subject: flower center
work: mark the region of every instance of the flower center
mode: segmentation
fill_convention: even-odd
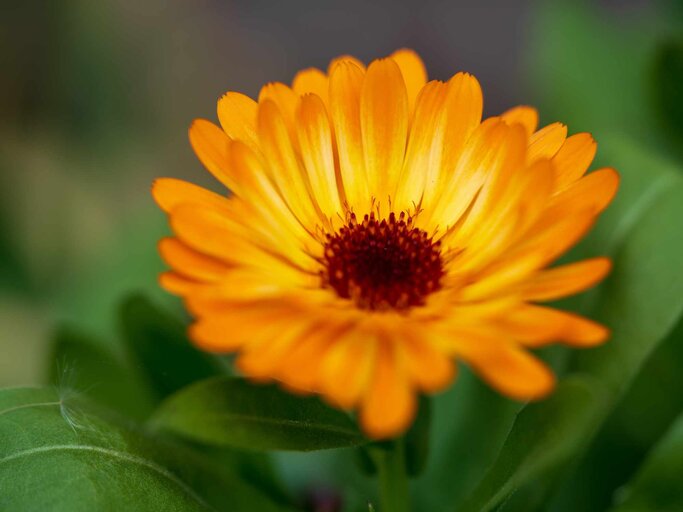
[[[392,212],[387,219],[378,220],[373,213],[364,216],[362,222],[357,221],[355,214],[351,213],[347,224],[335,233],[326,235],[324,258],[325,268],[322,273],[323,285],[332,287],[340,297],[353,300],[359,308],[372,310],[403,309],[424,304],[427,296],[440,288],[440,280],[444,273],[439,242],[433,242],[426,232],[413,226],[413,218],[402,211],[398,217]]]

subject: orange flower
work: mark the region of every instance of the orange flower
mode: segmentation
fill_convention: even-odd
[[[189,131],[191,145],[206,168],[233,193],[229,198],[169,177],[154,182],[153,195],[168,216],[176,238],[162,239],[159,251],[172,270],[161,276],[162,287],[183,297],[195,320],[189,336],[201,349],[221,353],[236,352],[238,369],[253,379],[278,381],[291,390],[318,393],[334,406],[357,410],[366,434],[378,438],[397,435],[408,427],[415,413],[416,394],[438,392],[454,380],[457,361],[463,361],[500,393],[520,400],[537,399],[552,391],[555,376],[526,350],[556,342],[583,348],[600,344],[608,337],[607,329],[585,318],[537,304],[583,291],[603,278],[611,267],[608,259],[600,257],[550,269],[546,268],[584,235],[616,193],[619,175],[608,167],[585,175],[597,148],[589,133],[567,136],[567,126],[556,122],[537,131],[537,112],[526,105],[482,121],[482,93],[475,77],[459,72],[447,82],[427,81],[424,65],[414,51],[401,50],[366,67],[351,56],[333,59],[326,74],[314,68],[297,73],[292,86],[272,82],[262,88],[257,102],[239,93],[229,92],[218,101],[219,127],[206,120],[195,120]]]

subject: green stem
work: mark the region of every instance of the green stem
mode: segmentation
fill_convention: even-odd
[[[379,512],[410,512],[410,506],[408,480],[406,470],[404,440],[399,439],[392,442],[390,446],[384,447],[378,447],[373,450],[373,457],[378,469],[380,504],[381,507]]]

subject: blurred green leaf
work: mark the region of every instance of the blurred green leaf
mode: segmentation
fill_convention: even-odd
[[[0,509],[9,512],[33,510],[43,510],[71,512],[99,510],[171,510],[180,512],[212,510],[252,512],[256,510],[274,512],[281,509],[238,478],[221,468],[210,466],[179,446],[149,439],[129,429],[117,426],[82,411],[82,404],[50,389],[13,388],[0,391],[0,489]]]
[[[134,361],[139,364],[159,398],[164,398],[192,383],[210,377],[225,373],[224,366],[214,357],[195,349],[185,334],[185,327],[175,318],[159,309],[143,296],[135,295],[123,301],[120,310],[120,316],[125,343]]]
[[[668,512],[677,512],[683,509],[683,483],[681,479],[683,474],[683,414],[681,414],[670,430],[651,452],[646,461],[634,479],[622,492],[622,503],[612,509],[613,512],[645,512],[649,511]]]
[[[551,0],[536,4],[529,54],[529,85],[540,102],[542,116],[550,122],[559,120],[569,125],[571,131],[590,131],[600,140],[602,135],[618,129],[642,139],[651,138],[656,131],[656,122],[648,105],[648,71],[651,56],[666,20],[658,19],[654,13],[646,11],[640,13],[636,23],[629,23],[616,16],[608,16],[599,3],[582,0]]]
[[[548,509],[554,512],[603,512],[613,503],[615,490],[631,479],[651,448],[662,436],[680,413],[683,391],[683,316],[674,330],[651,356],[629,390],[605,423],[570,478],[563,480]]]
[[[343,413],[325,406],[318,398],[294,396],[272,385],[255,385],[238,378],[223,377],[205,380],[185,388],[164,401],[152,418],[150,424],[152,428],[170,432],[202,443],[243,448],[249,450],[283,450],[306,451],[362,445],[366,440],[351,420]]]
[[[655,108],[664,126],[677,143],[683,142],[683,97],[681,97],[681,85],[683,81],[683,41],[674,40],[664,43],[657,51],[653,67],[653,74],[654,102]]]
[[[459,512],[484,512],[493,510],[518,488],[523,484],[540,476],[545,472],[553,469],[560,463],[570,460],[600,414],[605,405],[605,397],[598,383],[584,377],[573,376],[564,380],[551,398],[543,402],[530,404],[519,413],[500,453],[494,464],[466,502],[458,508]]]
[[[146,417],[153,409],[154,401],[148,388],[136,373],[122,363],[117,356],[104,348],[104,342],[94,341],[88,336],[70,327],[63,326],[53,335],[48,373],[50,382],[59,387],[75,390],[86,395],[94,401],[132,418],[140,420]]]
[[[494,461],[509,432],[515,417],[524,404],[503,397],[484,384],[466,368],[462,367],[455,385],[446,392],[433,398],[434,416],[430,442],[433,447],[425,471],[414,483],[416,498],[424,509],[440,510],[444,503],[457,504],[463,501],[481,479],[488,468]]]
[[[405,438],[406,469],[409,476],[414,477],[419,476],[425,469],[429,455],[432,407],[430,398],[426,396],[421,396],[419,402],[419,407],[417,416],[411,427],[408,431]]]

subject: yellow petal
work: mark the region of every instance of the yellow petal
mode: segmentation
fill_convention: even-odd
[[[454,171],[449,173],[448,180],[444,180],[444,188],[435,205],[430,209],[426,209],[420,220],[425,223],[426,231],[431,232],[438,227],[443,232],[457,223],[461,216],[470,206],[472,202],[491,173],[495,173],[495,166],[501,167],[505,163],[502,157],[507,151],[507,146],[504,142],[510,128],[497,118],[491,118],[482,123],[474,132],[467,142],[455,165]],[[431,189],[428,183],[427,190]]]
[[[392,59],[383,59],[372,62],[365,76],[360,101],[360,119],[365,166],[370,186],[370,194],[382,204],[390,197],[394,197],[405,153],[408,127],[408,106],[406,88],[399,68]]]
[[[272,101],[264,101],[259,104],[258,124],[262,150],[267,160],[274,181],[290,209],[307,229],[312,232],[320,223],[322,219],[317,210],[317,205],[310,193],[310,184],[307,176],[300,164],[288,133],[284,119],[277,106]]]
[[[337,181],[330,123],[323,101],[317,95],[308,94],[302,97],[297,116],[297,132],[302,152],[302,157],[311,185],[311,189],[323,213],[328,217],[332,217],[342,213],[341,204]]]
[[[258,140],[256,124],[257,118],[257,103],[246,95],[236,92],[228,92],[218,101],[217,108],[217,114],[222,127],[226,134],[233,140],[239,140],[247,144],[253,149],[258,149]]]
[[[417,53],[409,49],[402,49],[393,53],[391,57],[399,67],[405,83],[408,98],[409,112],[412,112],[415,105],[416,99],[420,91],[427,81],[427,72],[423,62]]]
[[[508,251],[505,259],[493,263],[480,273],[474,282],[463,289],[460,293],[462,300],[479,300],[506,292],[535,271],[553,261],[581,238],[592,226],[595,220],[595,215],[590,211],[576,211],[572,216],[550,222],[546,222],[534,232],[511,247]]]
[[[456,166],[461,158],[466,144],[475,130],[480,125],[483,108],[483,98],[480,85],[476,78],[467,73],[457,73],[447,83],[448,90],[444,107],[444,120],[443,133],[440,133],[441,145],[440,163],[432,168],[426,170],[428,174],[423,199],[423,207],[429,210],[453,179],[458,179]]]
[[[330,78],[330,114],[334,127],[337,143],[340,171],[345,195],[350,207],[361,214],[369,211],[370,197],[368,180],[364,162],[360,120],[360,98],[364,75],[364,71],[351,61],[341,60],[335,66]]]
[[[394,210],[399,211],[408,210],[414,205],[419,204],[422,199],[425,187],[430,175],[437,176],[443,144],[444,130],[444,107],[448,86],[442,82],[432,81],[423,88],[418,96],[403,168],[399,179],[397,192],[394,202]]]
[[[463,222],[448,241],[456,247],[467,247],[472,236],[481,231],[482,227],[492,224],[490,218],[496,210],[507,206],[505,195],[515,174],[524,166],[526,150],[526,139],[523,128],[519,125],[507,126],[503,121],[498,121],[496,131],[491,134],[486,148],[476,148],[470,153],[464,155],[457,167],[466,166],[485,176],[482,185]],[[458,219],[460,212],[451,205],[447,205],[446,213],[453,216],[450,220],[444,215],[444,225],[453,226]],[[456,190],[457,201],[466,202]],[[442,201],[448,196],[443,195]]]
[[[174,210],[171,217],[171,225],[178,238],[190,247],[202,253],[225,262],[237,265],[260,268],[263,273],[262,279],[266,281],[280,277],[294,284],[298,283],[304,285],[309,281],[306,274],[293,265],[282,255],[268,253],[244,237],[234,234],[232,221],[219,212],[208,208],[200,209],[196,208],[192,205],[183,205]]]

